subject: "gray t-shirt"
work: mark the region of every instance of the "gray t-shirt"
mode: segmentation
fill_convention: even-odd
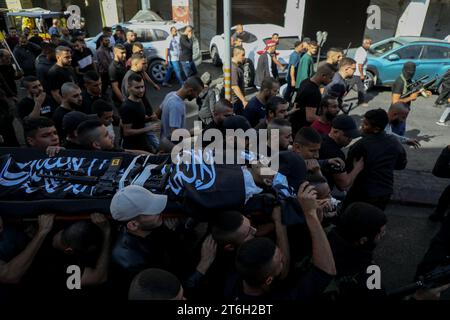
[[[176,92],[170,92],[165,98],[160,106],[162,111],[161,120],[161,138],[164,137],[168,138],[170,141],[171,133],[171,128],[186,128],[186,115],[185,104],[183,100],[178,96]]]

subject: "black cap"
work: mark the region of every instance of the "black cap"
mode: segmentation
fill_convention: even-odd
[[[353,118],[347,115],[340,115],[333,119],[332,123],[332,127],[336,129],[344,131],[344,134],[348,137],[352,138],[353,139],[357,138],[361,135],[360,132],[357,127],[356,123],[353,119]]]
[[[62,123],[62,128],[66,134],[68,134],[74,132],[81,123],[87,120],[94,119],[98,117],[95,115],[88,115],[82,112],[76,111],[72,111],[64,115]]]
[[[251,128],[251,126],[247,119],[244,117],[239,115],[236,115],[228,117],[224,120],[223,125],[224,129],[232,129],[234,130],[241,129],[245,131]]]

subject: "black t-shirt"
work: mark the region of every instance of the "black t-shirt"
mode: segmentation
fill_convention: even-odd
[[[73,51],[72,60],[72,64],[73,68],[79,67],[79,72],[84,73],[91,70],[94,70],[93,61],[93,55],[90,49],[85,49],[83,52],[76,50]]]
[[[110,64],[108,71],[109,77],[109,79],[111,83],[115,82],[119,82],[118,83],[119,90],[121,90],[123,80],[127,71],[126,66],[122,63],[116,61],[112,61],[114,62]],[[113,92],[113,98],[115,101],[119,101],[118,100],[115,94]]]
[[[123,125],[130,124],[132,125],[132,129],[141,129],[145,127],[145,115],[152,115],[146,109],[142,102],[135,102],[127,99],[123,104],[119,111],[121,117]],[[144,150],[149,150],[149,148],[146,137],[145,133],[142,134],[129,136],[127,137],[123,136],[123,148],[127,149]]]
[[[72,68],[70,67],[60,67],[60,66],[55,64],[55,65],[51,67],[48,73],[48,86],[50,91],[56,90],[60,90],[60,89],[64,83],[69,82],[77,83],[76,77]]]
[[[83,146],[77,143],[71,141],[67,141],[67,140],[63,143],[62,147],[69,150],[82,150],[84,149]]]
[[[392,94],[398,94],[403,95],[404,91],[404,83],[401,77],[398,77],[395,81],[392,86]],[[410,80],[406,80],[407,85],[411,84],[413,82]],[[407,102],[409,103],[405,103],[409,106],[411,103],[412,102]]]
[[[33,36],[29,38],[29,41],[40,46],[44,40],[43,39],[42,37],[38,36]]]
[[[35,102],[32,98],[26,97],[25,96],[17,105],[17,112],[20,119],[24,119],[27,116],[32,112],[34,108]],[[53,105],[53,101],[48,94],[46,98],[44,101],[41,106],[40,110],[40,115],[45,117],[52,118],[54,113],[55,109]]]
[[[341,158],[345,163],[345,155],[341,149],[334,140],[327,136],[323,139],[319,153],[319,159],[324,160],[334,158]],[[343,171],[339,172],[330,170],[323,170],[323,173],[328,182],[331,190],[334,186],[333,174],[342,173]]]
[[[321,96],[320,88],[317,84],[313,82],[309,79],[305,79],[301,84],[298,90],[297,95],[295,102],[300,110],[291,115],[290,120],[292,127],[292,131],[293,137],[302,127],[311,125],[311,123],[306,121],[306,107],[311,107],[316,109],[316,113],[320,108]]]
[[[231,67],[231,86],[238,86],[240,89],[242,94],[245,95],[245,91],[244,74],[243,70],[236,64],[232,62]],[[231,101],[233,104],[239,101],[240,101],[236,94],[235,94],[233,90],[231,92]]]
[[[53,117],[52,118],[55,124],[55,128],[57,129],[58,134],[60,138],[61,139],[65,138],[66,134],[62,128],[62,124],[64,116],[68,113],[72,111],[70,110],[69,110],[60,106],[54,111]]]

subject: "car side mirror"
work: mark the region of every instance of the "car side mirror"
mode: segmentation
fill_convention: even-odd
[[[388,60],[391,61],[395,61],[400,60],[400,57],[396,54],[391,54],[388,56]]]

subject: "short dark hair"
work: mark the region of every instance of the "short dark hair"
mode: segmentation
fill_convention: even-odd
[[[384,131],[384,130],[389,122],[389,119],[386,111],[380,108],[376,109],[367,111],[364,115],[364,117],[369,123],[372,127],[380,129],[380,131]]]
[[[348,57],[344,57],[344,59],[343,57],[339,63],[339,68],[341,68],[345,66],[350,66],[357,63],[356,62],[354,59]]]
[[[100,76],[96,71],[92,70],[88,71],[83,75],[83,78],[84,82],[91,81],[96,81],[100,80]]]
[[[268,129],[270,129],[270,127],[275,127],[279,128],[286,127],[291,127],[292,125],[290,121],[286,119],[275,118],[270,124],[269,123]]]
[[[235,262],[236,264],[236,268],[243,280],[247,282],[251,286],[257,287],[263,284],[272,271],[273,268],[272,263],[275,252],[277,247],[273,241],[267,238],[254,238],[243,243],[240,247],[237,253]]]
[[[103,125],[99,120],[91,119],[93,120],[87,120],[79,124],[77,128],[77,134],[80,145],[86,146],[90,146],[93,141],[94,141],[96,137],[95,134],[95,130]]]
[[[314,41],[310,41],[309,44],[311,46],[319,47],[317,46],[319,46],[317,42],[313,40]]]
[[[300,145],[315,144],[319,144],[323,141],[321,136],[314,128],[310,127],[302,127],[297,133],[295,137],[294,142],[300,144]]]
[[[316,75],[324,76],[325,75],[332,75],[336,72],[335,71],[331,65],[327,63],[326,63],[322,65],[317,69]]]
[[[204,88],[204,84],[202,80],[197,76],[192,76],[188,78],[187,78],[185,82],[184,81],[184,86],[187,87],[194,89],[202,89]]]
[[[279,36],[279,34],[278,33],[274,33],[273,32],[272,37],[275,36]]]
[[[96,253],[100,249],[103,240],[102,233],[99,227],[90,221],[85,220],[81,221],[78,221],[65,228],[62,232],[61,239],[65,245],[73,249],[74,253],[78,255],[90,255]]]
[[[284,98],[277,96],[276,96],[269,98],[269,99],[266,105],[266,115],[269,115],[270,111],[271,112],[275,114],[277,111],[278,106],[281,104],[287,104],[288,102]]]
[[[141,75],[134,73],[130,75],[128,79],[128,83],[126,84],[131,85],[132,81],[136,82],[140,82],[144,80],[143,79]]]
[[[350,242],[355,242],[359,240],[363,237],[367,237],[368,239],[373,241],[375,237],[380,231],[383,226],[387,224],[387,218],[384,212],[380,209],[370,204],[359,202],[354,202],[341,214],[339,225],[337,229],[339,234],[346,240]]]
[[[268,90],[272,90],[272,88],[275,83],[279,83],[278,80],[275,79],[270,77],[267,77],[262,80],[260,91],[262,91],[266,89]]]
[[[104,39],[108,39],[109,41],[110,37],[106,35],[102,35],[99,37],[99,41],[103,41]]]
[[[63,46],[57,46],[55,50],[57,55],[58,54],[59,54],[63,52],[71,52],[71,49],[69,47]]]
[[[43,42],[41,45],[42,49],[42,53],[47,54],[48,54],[55,51],[56,47],[57,46],[53,43],[49,43]]]
[[[304,42],[300,41],[296,41],[294,44],[294,48],[296,48],[302,44]]]
[[[38,129],[44,128],[48,128],[56,125],[54,123],[50,118],[39,116],[41,117],[33,118],[28,117],[24,118],[23,125],[24,133],[25,137],[34,137]]]
[[[232,54],[233,58],[236,54],[237,55],[238,52],[245,52],[245,49],[241,46],[234,46],[232,52]]]
[[[180,282],[176,276],[169,272],[161,269],[146,269],[137,274],[132,281],[129,289],[128,296],[128,300],[170,300],[175,298],[179,293],[182,287]]]
[[[98,117],[100,117],[106,112],[111,112],[113,111],[113,107],[111,103],[102,99],[97,99],[99,100],[94,101],[91,107],[94,113],[97,114]]]
[[[146,59],[146,57],[143,53],[137,52],[139,53],[133,53],[130,59],[131,59],[131,61]]]
[[[211,234],[216,242],[223,245],[231,243],[233,239],[229,238],[233,233],[240,228],[244,220],[244,216],[240,212],[236,211],[224,211],[217,214],[214,218],[212,222]]]
[[[337,97],[332,94],[325,94],[322,98],[320,104],[320,109],[322,110],[330,105],[330,101],[336,100],[337,102]]]
[[[26,76],[22,81],[22,82],[23,85],[26,89],[30,83],[37,81],[39,81],[39,79],[35,76]]]
[[[133,47],[137,47],[141,49],[144,49],[144,47],[142,43],[141,42],[137,42],[137,41],[133,43],[132,46]]]
[[[114,49],[125,50],[126,50],[125,46],[122,44],[115,44]]]
[[[105,32],[112,32],[112,28],[107,26],[106,26],[102,28],[102,31]]]

